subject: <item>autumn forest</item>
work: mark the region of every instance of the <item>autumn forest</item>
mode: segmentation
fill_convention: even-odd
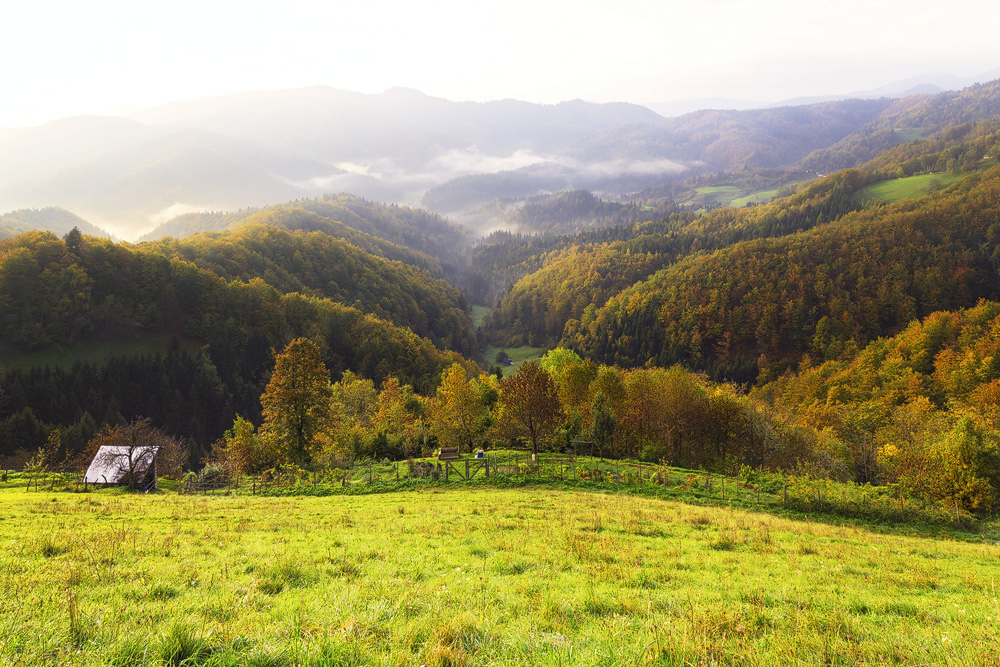
[[[1000,503],[1000,82],[896,103],[811,107],[809,134],[778,113],[741,116],[743,125],[698,148],[726,155],[730,166],[641,185],[627,198],[538,183],[513,172],[457,181],[430,193],[430,203],[464,202],[503,227],[488,234],[425,210],[333,194],[236,212],[184,214],[135,243],[112,241],[64,210],[24,211],[0,220],[0,328],[0,468],[79,466],[102,436],[142,419],[186,446],[188,470],[216,464],[240,475],[291,466],[307,469],[426,456],[441,447],[569,451],[583,444],[599,455],[736,474],[742,467],[865,484],[896,485],[907,493],[984,513]],[[501,361],[515,350],[538,350],[514,369]],[[761,135],[786,137],[779,155]]]

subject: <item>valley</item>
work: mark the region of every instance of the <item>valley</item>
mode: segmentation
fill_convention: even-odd
[[[236,665],[409,664],[991,664],[999,614],[993,588],[1000,500],[1000,81],[959,91],[740,111],[704,111],[668,120],[633,104],[454,103],[402,89],[368,96],[321,89],[229,96],[150,110],[129,120],[74,120],[1,137],[10,146],[48,146],[19,173],[33,182],[0,224],[0,533],[0,661],[22,664]],[[101,444],[121,442],[151,428],[185,465],[165,470],[155,493],[80,486],[81,474]],[[449,479],[440,453],[474,464],[505,457],[489,480]],[[89,143],[53,142],[49,132],[75,134],[91,131]],[[331,117],[354,133],[333,132]]]

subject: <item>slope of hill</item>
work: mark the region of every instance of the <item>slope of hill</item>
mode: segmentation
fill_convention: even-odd
[[[12,147],[6,155],[31,155],[23,171],[13,160],[0,165],[0,209],[59,205],[126,236],[135,235],[182,212],[213,210],[233,210],[341,190],[385,201],[417,201],[427,190],[446,184],[425,200],[435,211],[459,211],[505,196],[521,196],[573,188],[620,195],[699,171],[794,164],[810,151],[830,145],[883,113],[888,101],[842,101],[808,106],[738,112],[700,112],[667,121],[646,108],[625,104],[594,104],[576,100],[551,106],[506,100],[486,103],[451,102],[403,89],[372,96],[314,88],[270,93],[246,93],[180,103],[138,113],[135,120],[85,118],[65,120],[29,130],[4,133],[0,145]]]
[[[161,225],[140,239],[146,241],[168,236],[182,238],[203,231],[217,231],[255,224],[265,224],[288,230],[319,231],[346,240],[368,252],[391,259],[397,259],[428,270],[437,275],[455,276],[465,264],[465,251],[471,243],[471,235],[465,230],[436,215],[418,209],[375,203],[345,194],[336,194],[309,200],[298,200],[261,209],[249,209],[231,213],[195,213],[179,216]]]
[[[1000,475],[996,435],[1000,420],[1000,365],[1000,303],[985,300],[973,308],[954,312],[938,312],[911,324],[895,337],[877,339],[853,355],[846,355],[814,365],[810,362],[753,392],[810,428],[820,429],[843,442],[853,464],[856,479],[863,482],[898,483],[905,491],[925,497],[946,497],[967,507],[991,507],[996,500],[996,482]]]
[[[260,278],[227,280],[182,258],[165,256],[155,246],[131,246],[89,236],[72,245],[47,232],[32,232],[0,241],[0,346],[22,349],[53,348],[72,358],[74,343],[81,340],[115,341],[152,335],[182,336],[205,345],[196,357],[176,344],[162,354],[121,358],[102,365],[61,363],[61,369],[18,369],[0,373],[0,419],[9,420],[18,415],[11,426],[29,450],[41,445],[31,439],[40,432],[39,421],[79,430],[89,423],[117,423],[144,415],[205,447],[231,425],[236,412],[259,422],[261,397],[274,352],[296,336],[308,336],[321,343],[325,363],[336,378],[347,369],[371,378],[395,377],[425,393],[436,387],[440,372],[454,362],[469,364],[458,353],[441,350],[408,328],[317,295],[282,292]],[[215,241],[222,268],[222,257],[268,263],[280,247],[299,254],[300,263],[316,248],[315,259],[334,259],[337,252],[354,260],[360,296],[387,312],[409,308],[425,319],[439,318],[446,327],[450,318],[458,329],[451,343],[471,345],[459,340],[470,326],[459,305],[461,296],[437,280],[414,278],[415,269],[369,256],[325,235],[309,236],[275,232],[286,244],[254,249],[251,229],[242,246],[227,247],[225,237]],[[345,267],[312,267],[300,266],[304,282]],[[201,249],[210,258],[209,239],[190,241],[190,251],[197,260]],[[401,284],[376,286],[379,271],[397,273]]]
[[[370,254],[345,241],[321,232],[288,232],[269,226],[253,224],[228,232],[192,236],[182,241],[166,240],[152,243],[151,248],[165,256],[190,262],[228,281],[247,281],[261,279],[282,293],[298,292],[348,304],[410,329],[443,349],[452,349],[470,357],[475,354],[476,342],[471,329],[470,308],[465,298],[458,290],[412,266]]]
[[[292,199],[303,194],[317,194],[320,190],[300,187],[293,183],[318,175],[327,176],[338,173],[335,168],[314,161],[292,158],[261,145],[198,131],[185,130],[159,136],[149,141],[110,152],[43,177],[4,185],[0,190],[0,204],[21,206],[60,205],[102,225],[120,228],[125,225],[149,227],[177,212],[193,209],[236,208]]]
[[[798,192],[766,206],[714,210],[684,226],[672,228],[670,240],[657,239],[659,269],[699,251],[718,251],[745,241],[795,234],[838,219],[848,213],[867,207],[867,220],[890,216],[893,209],[878,208],[888,201],[911,200],[930,193],[923,203],[907,202],[908,211],[934,206],[937,200],[950,201],[968,196],[961,193],[968,184],[951,194],[939,192],[946,186],[997,164],[1000,151],[1000,120],[992,119],[946,128],[934,137],[897,146],[855,170],[848,170],[800,187]],[[556,313],[577,312],[590,302],[602,303],[608,296],[603,290],[593,291],[592,275],[613,274],[613,265],[594,264],[591,255],[600,254],[610,257],[615,255],[598,244],[587,246],[583,242],[573,258],[556,261],[557,255],[538,254],[530,268],[514,278],[519,280],[533,271],[539,272],[508,288],[498,309],[488,321],[493,338],[500,344],[515,344],[531,340],[536,344],[555,344],[564,333]],[[971,231],[965,243],[972,250],[977,243],[987,243],[983,230]],[[774,307],[783,312],[788,308],[787,297],[775,295]],[[756,172],[750,171],[732,175],[746,181],[755,178]],[[495,264],[496,276],[511,276],[508,268]],[[715,326],[731,338],[734,332],[718,322]],[[716,280],[730,272],[716,265]],[[695,182],[714,182],[722,176],[702,179]],[[507,255],[515,260],[520,254],[508,250]],[[877,327],[869,330],[869,335],[879,335]],[[691,303],[692,308],[706,307]]]
[[[839,354],[847,345],[865,343],[883,335],[896,333],[912,319],[936,311],[972,306],[979,298],[994,298],[998,288],[995,264],[996,222],[1000,213],[1000,168],[969,175],[956,185],[918,200],[905,201],[887,207],[855,212],[812,230],[779,238],[742,242],[707,255],[690,257],[611,298],[605,307],[567,324],[564,341],[593,357],[622,364],[686,362],[699,367],[741,366],[763,354],[772,359],[811,353],[823,356]],[[743,370],[740,378],[753,380],[757,373],[756,368]]]
[[[904,99],[888,108],[877,118],[828,147],[818,149],[801,162],[806,168],[827,172],[860,165],[897,146],[917,138],[934,138],[936,134],[964,124],[986,120],[1000,115],[1000,79],[989,83],[973,85],[960,91]]]
[[[18,235],[25,232],[35,230],[47,230],[62,235],[76,227],[81,233],[94,236],[108,236],[107,232],[72,213],[60,208],[51,207],[42,209],[24,209],[0,215],[0,238]]]
[[[503,255],[490,258],[496,251],[484,246],[477,251],[473,266],[491,266],[492,279],[482,278],[493,290],[506,289],[498,308],[488,320],[491,334],[502,344],[513,345],[532,340],[537,344],[554,344],[561,338],[566,320],[561,315],[576,313],[572,318],[579,318],[586,307],[602,305],[610,295],[606,290],[614,284],[621,289],[689,255],[723,248],[746,240],[777,237],[812,228],[861,207],[855,196],[868,183],[861,171],[848,171],[818,181],[771,205],[717,209],[696,218],[693,214],[673,214],[667,219],[585,234],[548,241],[520,239],[521,248],[506,248]],[[647,254],[645,261],[637,261],[633,254]]]

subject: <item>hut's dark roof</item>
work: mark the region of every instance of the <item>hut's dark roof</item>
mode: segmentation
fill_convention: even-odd
[[[89,483],[102,484],[102,483],[117,484],[129,482],[130,458],[132,463],[133,479],[137,482],[143,479],[152,465],[159,450],[159,446],[101,446],[85,474],[85,481]]]

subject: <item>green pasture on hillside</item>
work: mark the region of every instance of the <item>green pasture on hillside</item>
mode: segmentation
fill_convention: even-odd
[[[83,341],[70,345],[50,345],[41,349],[24,351],[7,345],[0,345],[0,366],[9,369],[27,369],[46,366],[68,370],[77,362],[100,365],[117,356],[153,355],[159,352],[165,354],[169,352],[173,337],[170,333],[141,333],[134,338],[110,341],[92,340]],[[204,345],[199,341],[183,337],[177,337],[181,348],[193,353],[198,351]]]
[[[699,194],[695,197],[695,201],[703,205],[727,205],[734,198],[740,195],[742,191],[739,187],[732,185],[724,185],[720,186],[707,186],[698,188],[694,191]]]
[[[501,349],[505,350],[513,362],[512,366],[502,366],[503,371],[505,376],[515,373],[520,366],[527,360],[540,359],[544,351],[543,348],[538,347],[526,346],[499,348],[492,345],[488,345],[485,351],[485,357],[490,367],[497,365],[495,359],[497,354]]]
[[[874,201],[892,203],[900,200],[917,198],[937,189],[943,188],[961,179],[961,174],[949,173],[940,173],[938,174],[929,174],[888,180],[873,184],[863,189],[854,196],[860,202],[865,203]]]
[[[996,639],[1000,630],[1000,548],[995,544],[881,533],[854,526],[814,523],[723,507],[702,507],[628,495],[535,487],[430,489],[365,496],[287,497],[132,495],[111,491],[85,493],[27,492],[19,486],[0,489],[0,664],[19,665],[721,665],[996,664]]]
[[[761,190],[755,189],[751,186],[730,185],[710,186],[701,187],[694,190],[695,194],[684,203],[707,208],[719,206],[741,207],[751,204],[761,204],[769,202],[777,196],[781,188],[801,183],[804,179],[791,179],[774,187]]]
[[[923,139],[926,133],[920,128],[894,128],[893,131],[898,139],[903,142],[908,142]]]
[[[733,207],[741,207],[750,204],[762,204],[770,201],[777,195],[779,188],[772,189],[754,192],[745,196],[732,199],[728,204]]]
[[[491,309],[485,306],[477,305],[472,305],[472,320],[474,328],[477,328],[482,326],[486,317],[491,311]]]
[[[497,354],[501,349],[505,350],[514,363],[510,366],[501,366],[505,376],[512,374],[527,360],[540,358],[543,353],[543,349],[539,347],[525,346],[499,348],[488,344],[484,353],[485,358],[490,367],[497,365],[495,360]],[[473,305],[472,309],[473,323],[474,327],[482,326],[485,318],[491,310],[485,306]]]

